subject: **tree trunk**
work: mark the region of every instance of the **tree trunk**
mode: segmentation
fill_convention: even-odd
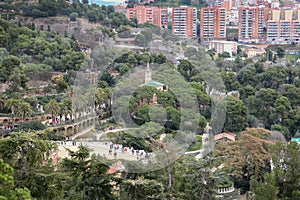
[[[25,151],[23,145],[21,148],[21,163],[22,177],[23,181],[26,177],[25,170]]]
[[[12,113],[12,129],[14,129],[14,115],[15,115],[14,111],[14,107],[11,107]]]
[[[171,171],[168,166],[168,187],[171,188],[172,186],[172,176]]]

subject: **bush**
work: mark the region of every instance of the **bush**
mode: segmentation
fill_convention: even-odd
[[[31,121],[25,122],[19,125],[19,130],[28,131],[33,131],[42,130],[46,129],[46,126],[39,121],[38,121],[34,120],[36,121]]]

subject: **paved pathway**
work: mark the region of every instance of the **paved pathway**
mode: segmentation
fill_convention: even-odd
[[[109,153],[110,145],[107,143],[106,145],[104,142],[96,141],[83,141],[79,139],[79,142],[74,146],[71,141],[67,141],[66,144],[62,145],[60,144],[58,148],[58,153],[60,158],[63,158],[68,157],[68,152],[66,148],[71,150],[74,151],[78,150],[78,146],[81,144],[88,147],[92,150],[92,154],[94,153],[101,156],[105,156],[108,159],[114,159],[114,152],[116,151],[112,150],[111,156]],[[117,154],[117,159],[136,160],[137,160],[137,157],[135,153],[133,156],[131,152],[122,152],[120,148],[116,150]],[[117,128],[119,129],[108,130],[103,132],[97,133],[96,132],[97,139],[98,141],[101,137],[101,136],[107,133],[112,132],[118,132],[126,130],[134,129],[136,128]],[[86,129],[85,129],[74,135],[69,138],[72,140],[74,140],[79,137],[87,133],[93,129],[95,127],[90,127]],[[101,120],[101,122],[105,122],[109,120],[110,119],[104,119],[106,120]]]
[[[84,145],[88,147],[92,150],[92,154],[94,153],[101,156],[105,156],[108,159],[114,159],[114,149],[111,154],[109,154],[109,150],[110,148],[109,144],[105,144],[104,142],[96,141],[90,141],[86,142],[81,140],[79,142],[78,141],[76,146],[73,145],[71,140],[64,145],[60,145],[58,149],[59,149],[59,157],[64,158],[64,157],[68,157],[68,151],[65,149],[67,148],[73,151],[79,150],[78,149],[79,143],[83,144]],[[210,134],[206,133],[202,135],[202,147],[201,149],[194,152],[192,153],[200,153],[195,156],[196,160],[202,159],[203,155],[204,148],[206,148],[209,143],[209,135]],[[137,160],[136,154],[132,155],[132,153],[130,152],[121,152],[120,148],[118,151],[117,149],[117,159],[136,160]],[[102,132],[96,133],[97,139],[98,141],[105,134],[111,132],[118,132],[133,129],[137,129],[135,128],[119,128],[117,129],[109,130]],[[87,133],[93,129],[95,127],[90,127],[70,137],[73,140]],[[102,120],[100,121],[104,122],[110,119],[105,119],[107,120]],[[163,139],[164,135],[159,139]],[[189,153],[188,151],[187,154]]]
[[[61,158],[69,157],[68,152],[66,149],[70,149],[70,150],[74,151],[78,150],[79,145],[81,144],[88,147],[92,150],[91,153],[92,154],[101,155],[99,156],[104,156],[108,159],[115,159],[114,155],[113,155],[115,151],[113,149],[111,155],[109,154],[110,144],[106,144],[103,142],[77,142],[75,147],[72,145],[72,141],[68,141],[65,145],[59,145],[58,148],[58,156]],[[116,158],[118,159],[133,160],[137,160],[137,158],[136,154],[132,154],[131,152],[123,152],[123,154],[120,148],[117,151],[116,149],[117,154]]]

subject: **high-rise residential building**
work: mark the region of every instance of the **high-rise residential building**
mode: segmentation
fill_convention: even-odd
[[[281,7],[283,8],[272,9],[270,13],[270,18],[267,22],[267,42],[271,44],[289,44],[293,43],[300,44],[300,8],[298,7],[290,8],[285,8]]]
[[[221,8],[217,6],[213,6],[209,7],[201,8],[200,13],[200,38],[204,40],[205,41],[207,41],[215,39],[225,39],[226,37],[226,12],[224,8]]]
[[[160,27],[167,28],[168,24],[168,13],[167,9],[160,8],[156,7],[138,6],[133,7],[135,8],[127,8],[126,12],[126,16],[130,21],[132,18],[136,18],[138,22],[138,24],[142,24],[147,23],[155,25]]]
[[[247,6],[245,7],[240,7],[239,9],[238,38],[239,42],[250,43],[260,43],[264,41],[265,41],[266,35],[266,23],[269,11],[269,8],[267,8],[263,6],[255,6],[251,7]]]
[[[213,5],[224,8],[227,10],[229,10],[233,8],[238,8],[240,5],[240,1],[242,0],[215,0],[215,3],[214,1]]]
[[[197,35],[197,9],[195,8],[183,6],[181,7],[173,8],[172,11],[172,33],[181,37],[196,37]]]

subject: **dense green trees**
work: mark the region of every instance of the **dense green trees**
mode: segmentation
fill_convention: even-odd
[[[254,193],[254,199],[264,200],[268,200],[273,199],[271,200],[276,200],[278,199],[277,195],[279,190],[277,186],[276,187],[276,183],[274,175],[271,173],[266,173],[264,176],[264,183],[256,181],[258,180],[253,179],[250,181],[251,187],[251,191],[255,192]]]
[[[121,25],[126,25],[137,26],[133,21],[129,21],[124,14],[120,13],[114,12],[114,7],[110,5],[111,6],[100,6],[95,4],[91,5],[84,1],[82,2],[78,1],[74,1],[70,4],[63,0],[56,1],[46,0],[42,0],[37,3],[24,6],[23,11],[23,16],[29,16],[34,18],[45,17],[50,17],[60,15],[65,15],[70,16],[71,21],[75,21],[77,17],[83,17],[87,18],[91,22],[99,22],[108,27],[112,26],[117,28]],[[3,42],[5,42],[5,37],[3,37]]]
[[[13,168],[9,165],[5,163],[4,163],[2,159],[0,159],[0,199],[3,200],[13,200],[24,199],[28,200],[32,199],[31,195],[29,190],[25,188],[23,189],[14,187],[14,183],[13,172],[14,172]]]
[[[300,196],[299,188],[300,178],[299,170],[297,170],[300,165],[299,153],[300,149],[300,145],[295,142],[291,142],[287,144],[285,143],[278,143],[271,147],[272,163],[273,171],[264,175],[264,179],[259,182],[254,178],[250,181],[252,190],[254,193],[254,198],[258,200],[259,199],[298,199]]]
[[[10,45],[6,47],[11,55],[3,57],[1,60],[0,66],[1,74],[0,81],[4,82],[8,80],[9,76],[12,75],[16,68],[21,70],[21,64],[30,64],[23,69],[26,75],[36,69],[36,64],[40,68],[47,71],[51,68],[58,71],[62,71],[74,69],[77,70],[83,61],[83,54],[77,47],[76,42],[70,38],[62,38],[58,35],[51,32],[37,31],[32,30],[26,27],[20,27],[16,24],[12,22],[6,22],[1,18],[0,28],[6,27],[3,31],[10,36],[9,37],[8,41]],[[46,65],[41,65],[42,63]],[[40,75],[42,75],[40,71]]]
[[[248,128],[247,117],[247,109],[246,107],[241,100],[234,98],[236,97],[231,97],[229,95],[226,99],[226,118],[224,126],[224,131],[234,132],[238,132],[243,131],[247,126]]]
[[[13,133],[8,137],[0,139],[0,155],[2,159],[6,162],[10,164],[16,169],[18,169],[17,176],[20,177],[20,180],[25,180],[28,174],[27,174],[33,166],[34,167],[39,166],[50,152],[53,147],[50,141],[47,141],[45,135],[38,133],[25,133],[22,132],[18,133]]]
[[[297,83],[300,72],[298,68],[278,65],[272,66],[267,65],[260,62],[253,63],[253,61],[242,61],[238,58],[233,62],[227,62],[217,63],[217,65],[222,71],[221,73],[227,92],[234,91],[238,91],[243,104],[247,107],[249,125],[256,127],[264,127],[270,129],[272,127],[284,132],[286,139],[289,139],[299,128],[299,124],[297,120],[299,119],[299,113],[297,110],[300,104],[298,100],[299,98],[299,87],[292,83]],[[267,52],[266,56],[270,56],[271,52]],[[240,70],[235,73],[231,71]],[[244,67],[239,70],[240,66]]]
[[[65,185],[66,188],[65,199],[75,199],[73,198],[86,199],[112,200],[115,199],[115,195],[113,192],[113,183],[112,181],[116,179],[107,173],[109,168],[104,164],[95,156],[90,157],[88,147],[80,146],[78,151],[69,151],[70,158],[66,158],[62,160],[62,170],[69,176],[68,181],[71,184]]]
[[[271,150],[272,154],[272,158],[274,166],[274,172],[275,176],[276,184],[279,189],[278,197],[281,199],[295,199],[300,198],[299,186],[300,180],[300,173],[298,169],[300,165],[300,160],[299,156],[300,150],[300,145],[295,142],[290,142],[289,144],[279,143]]]

